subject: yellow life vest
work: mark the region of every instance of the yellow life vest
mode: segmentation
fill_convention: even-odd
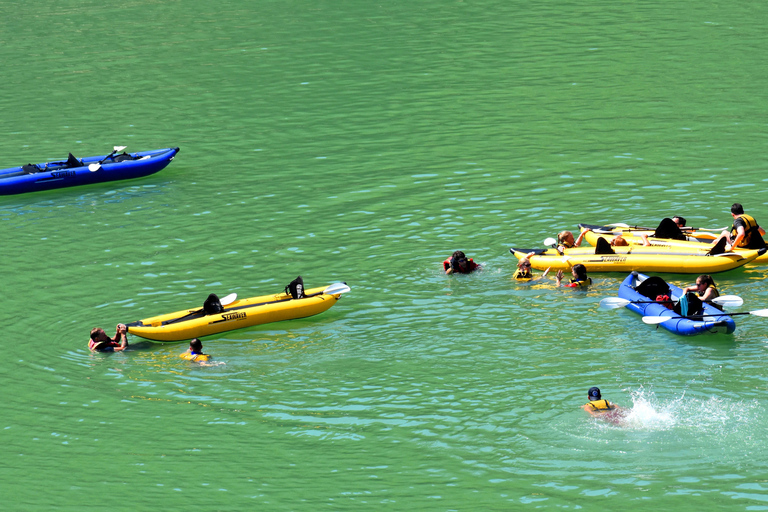
[[[527,272],[522,270],[521,268],[517,268],[517,269],[513,275],[513,279],[520,280],[529,280],[533,278],[533,275],[529,268]]]
[[[585,405],[591,406],[593,411],[600,411],[613,410],[614,407],[605,399],[590,401]]]
[[[587,277],[587,279],[582,281],[574,279],[570,279],[570,282],[579,286],[580,287],[584,287],[588,286],[592,284],[592,282],[591,278]]]
[[[758,225],[755,219],[749,215],[745,214],[741,214],[738,218],[743,220],[745,224],[744,232],[745,232],[744,236],[740,242],[739,247],[745,248],[749,246],[752,236],[756,231],[760,237],[758,230]],[[738,234],[734,224],[731,229],[731,235],[735,238]]]
[[[211,356],[207,354],[193,354],[189,352],[181,353],[180,357],[186,360],[192,361],[196,362],[209,361]]]

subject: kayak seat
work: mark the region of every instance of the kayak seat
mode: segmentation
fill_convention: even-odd
[[[69,153],[68,158],[66,162],[66,167],[69,168],[74,168],[81,167],[83,166],[82,162],[72,155],[72,153]]]
[[[595,254],[600,255],[615,254],[615,252],[608,241],[602,237],[598,237],[595,247]]]
[[[203,308],[205,315],[217,314],[223,312],[224,309],[219,299],[216,294],[210,294],[204,303]]]
[[[136,158],[131,155],[126,153],[121,153],[123,154],[115,155],[112,160],[116,163],[126,161],[136,160],[138,158]]]
[[[637,286],[636,291],[642,295],[652,300],[656,300],[657,297],[661,295],[670,295],[670,289],[668,284],[659,276],[651,276]]]
[[[22,165],[22,170],[24,174],[33,174],[41,171],[36,165],[32,164]]]

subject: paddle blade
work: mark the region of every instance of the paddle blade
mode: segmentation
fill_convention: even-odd
[[[768,309],[760,309],[762,310],[757,310],[749,312],[750,315],[753,315],[761,317],[768,317]]]
[[[88,166],[89,171],[91,172],[95,172],[101,169],[101,165],[97,163],[93,163]]]
[[[549,237],[551,238],[546,238],[543,242],[544,245],[547,246],[553,246],[557,244],[557,240],[555,238]]]
[[[667,316],[645,316],[641,318],[643,322],[650,325],[654,325],[662,323],[675,317]]]
[[[599,306],[604,309],[614,309],[626,306],[630,303],[630,301],[622,298],[616,297],[609,297],[601,300]]]
[[[333,295],[342,294],[351,291],[350,287],[344,283],[335,283],[331,285],[324,289],[323,294]]]
[[[126,146],[114,146],[113,149],[115,153],[122,151],[128,147]]]
[[[220,299],[221,305],[224,306],[228,305],[236,301],[237,299],[237,295],[236,293],[232,293]]]
[[[741,297],[733,295],[726,295],[715,298],[712,302],[722,306],[731,307],[738,307],[743,305],[743,300]]]

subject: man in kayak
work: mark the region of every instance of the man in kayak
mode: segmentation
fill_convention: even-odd
[[[591,387],[588,392],[588,402],[581,407],[592,416],[601,418],[613,423],[618,423],[625,416],[626,412],[623,408],[604,399],[602,399],[599,387]]]
[[[210,355],[203,353],[203,347],[202,342],[197,338],[195,338],[190,341],[189,349],[185,352],[179,355],[182,358],[190,361],[199,362],[206,362],[210,360]]]
[[[723,231],[719,237],[714,240],[713,247],[724,237],[728,243],[725,250],[730,250],[735,247],[750,249],[761,249],[767,245],[761,236],[766,234],[764,229],[758,225],[755,219],[749,215],[745,214],[743,207],[740,203],[734,203],[731,208],[731,213],[734,220],[730,231]]]
[[[446,274],[453,274],[455,273],[468,274],[481,268],[481,266],[474,262],[471,258],[467,258],[463,251],[455,251],[452,256],[446,259],[443,263],[444,269]]]
[[[95,327],[91,330],[88,346],[91,351],[98,352],[107,352],[122,351],[128,348],[127,337],[127,327],[123,324],[117,324],[114,338],[108,337],[103,328]]]
[[[573,277],[568,284],[564,284],[563,287],[578,288],[584,288],[592,284],[592,280],[587,275],[587,268],[582,264],[576,264],[571,269]],[[561,282],[563,278],[564,274],[562,270],[559,270],[556,275],[556,286],[561,286]]]

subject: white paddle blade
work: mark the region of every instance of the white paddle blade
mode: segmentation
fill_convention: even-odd
[[[544,245],[547,246],[552,246],[556,244],[557,242],[558,241],[554,238],[550,237],[551,238],[546,238],[543,242]]]
[[[126,146],[113,146],[114,152],[118,152],[122,151],[128,147]]]
[[[222,306],[225,306],[231,304],[237,300],[237,294],[235,293],[231,293],[220,300]]]
[[[616,297],[609,297],[601,300],[599,306],[604,309],[614,309],[626,306],[630,303],[630,301],[622,298]]]
[[[743,305],[743,300],[741,297],[733,295],[725,295],[716,298],[711,301],[717,304],[729,307],[738,307]]]
[[[749,312],[751,316],[752,315],[753,315],[761,317],[768,317],[768,309],[760,309],[762,310],[757,310]]]
[[[88,166],[89,171],[91,172],[95,172],[101,169],[101,165],[97,163],[93,163]]]
[[[676,318],[669,316],[645,316],[641,318],[643,322],[650,325],[654,325],[659,324],[671,319]]]
[[[624,228],[628,228],[630,227],[628,224],[619,222],[617,223],[613,223],[607,224],[607,226],[611,226]]]
[[[342,294],[351,291],[350,287],[344,283],[335,283],[331,285],[324,289],[323,294],[333,295]]]

